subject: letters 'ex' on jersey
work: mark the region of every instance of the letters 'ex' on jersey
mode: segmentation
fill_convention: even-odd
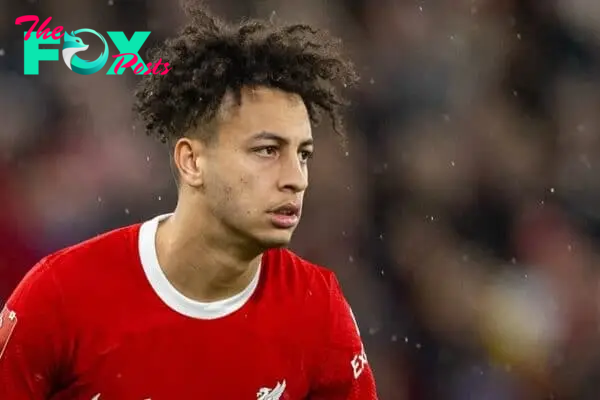
[[[46,257],[31,270],[9,299],[1,315],[0,336],[0,399],[21,400],[113,400],[233,399],[240,400],[377,400],[374,378],[350,308],[333,273],[307,262],[286,249],[273,249],[264,253],[258,275],[242,293],[223,301],[200,303],[184,297],[169,283],[158,263],[155,245],[155,234],[160,221],[167,215],[112,231]]]

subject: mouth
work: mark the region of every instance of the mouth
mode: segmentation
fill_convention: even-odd
[[[289,216],[299,216],[300,212],[300,206],[294,203],[287,203],[283,205],[276,208],[271,211],[270,212],[270,213],[275,214]]]
[[[272,210],[268,213],[271,215],[271,221],[274,226],[280,229],[288,229],[292,228],[298,224],[300,216],[301,210],[300,205],[293,203],[288,203]]]

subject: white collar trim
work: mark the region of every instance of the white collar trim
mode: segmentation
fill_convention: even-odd
[[[144,222],[140,228],[138,240],[138,247],[140,259],[144,272],[150,284],[160,299],[173,310],[188,317],[199,319],[216,319],[224,317],[238,310],[246,304],[257,288],[259,281],[261,267],[260,265],[255,276],[249,285],[241,292],[227,299],[211,302],[200,302],[187,298],[174,287],[167,278],[159,264],[156,249],[156,234],[159,222],[169,217],[172,214],[163,214]]]

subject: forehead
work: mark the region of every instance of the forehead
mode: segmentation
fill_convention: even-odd
[[[301,141],[311,138],[311,126],[307,108],[299,95],[288,93],[278,89],[259,87],[261,88],[243,88],[241,94],[241,106],[236,104],[233,96],[228,94],[224,99],[219,118],[219,125],[222,138],[228,138],[232,140],[248,138],[262,132],[267,132],[276,134],[291,141]]]

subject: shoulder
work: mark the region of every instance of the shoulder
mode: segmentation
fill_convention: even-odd
[[[79,272],[83,273],[87,273],[96,266],[103,266],[110,265],[114,260],[121,259],[132,255],[137,248],[137,237],[141,224],[135,224],[109,231],[55,252],[42,259],[39,263],[44,265],[54,273],[60,275]]]
[[[294,304],[318,319],[329,314],[348,310],[348,305],[339,282],[334,272],[325,267],[306,260],[288,249],[277,249],[267,252],[264,264],[265,269],[264,280],[265,291],[281,305],[290,305]]]
[[[82,283],[87,279],[94,280],[107,266],[114,265],[117,260],[130,256],[137,245],[137,234],[140,225],[136,224],[112,230],[76,244],[57,251],[43,258],[36,263],[25,276],[12,294],[11,299],[14,302],[26,295],[30,296],[32,292],[60,291],[69,285],[69,281]]]
[[[130,226],[111,231],[48,255],[33,266],[9,297],[0,318],[0,353],[4,358],[4,367],[24,377],[27,372],[34,368],[36,384],[43,385],[50,385],[55,373],[71,363],[75,349],[76,337],[81,331],[85,317],[94,318],[102,308],[100,304],[107,305],[106,298],[96,301],[90,293],[94,290],[110,294],[115,293],[103,285],[113,276],[109,268],[102,268],[117,260],[129,245],[129,241],[136,237],[137,226]],[[2,324],[2,316],[8,316],[9,324]],[[98,276],[105,277],[102,281],[98,280]],[[12,348],[7,346],[9,338]],[[24,371],[16,371],[19,366]]]
[[[269,291],[279,293],[278,303],[283,306],[294,302],[298,308],[296,316],[302,315],[308,319],[312,326],[317,326],[316,332],[320,332],[317,336],[318,346],[324,346],[356,352],[362,348],[359,329],[351,307],[334,272],[325,267],[306,260],[289,250],[280,249],[271,251],[267,257],[268,261],[267,265],[269,278],[273,281],[277,278],[278,285],[273,284]]]
[[[74,262],[91,260],[97,260],[100,254],[105,258],[117,256],[131,251],[131,245],[137,246],[137,237],[141,224],[135,224],[108,231],[86,240],[60,250],[46,257],[47,262],[54,264],[67,264]]]
[[[292,251],[287,249],[271,249],[266,254],[266,266],[268,275],[284,284],[290,288],[297,288],[301,290],[310,290],[325,294],[329,294],[331,289],[339,285],[334,272],[325,267],[306,260]]]

